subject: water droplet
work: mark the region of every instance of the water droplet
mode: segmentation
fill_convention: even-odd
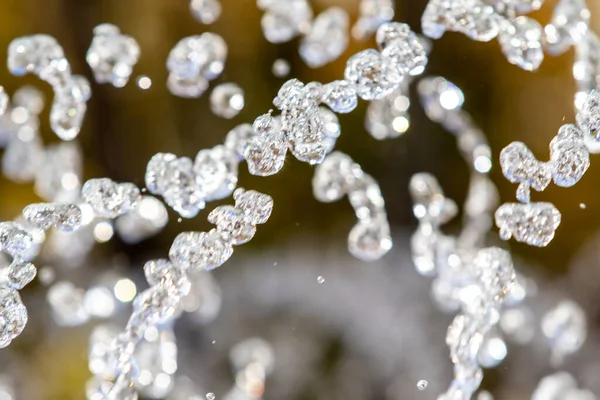
[[[586,209],[586,207],[587,207],[585,203],[580,203],[579,207],[581,208],[579,209]]]
[[[322,276],[318,276],[317,281],[320,285],[321,284],[325,282],[325,278]]]
[[[426,389],[428,384],[428,381],[426,380],[419,380],[417,384],[417,388],[422,391]]]
[[[273,64],[272,67],[272,72],[275,77],[279,78],[283,78],[289,75],[291,67],[287,60],[283,59],[276,59]]]
[[[215,400],[216,398],[215,394],[213,393],[207,393],[206,395],[206,399],[209,400]]]
[[[152,85],[152,81],[148,76],[142,75],[137,78],[137,83],[139,88],[143,90],[145,90],[149,89]]]
[[[181,217],[177,219],[177,222],[180,223],[182,222],[182,218]]]
[[[216,344],[216,340],[214,340],[213,339],[212,344]]]

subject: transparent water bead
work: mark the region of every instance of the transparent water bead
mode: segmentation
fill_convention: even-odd
[[[483,295],[494,300],[501,300],[508,293],[515,283],[516,277],[510,253],[497,247],[490,247],[478,251],[470,268],[478,283],[483,289]]]
[[[14,258],[21,259],[27,259],[26,255],[34,244],[34,237],[32,233],[19,223],[15,222],[0,222],[0,252],[5,252],[9,254]]]
[[[191,78],[182,78],[173,74],[169,74],[167,82],[167,88],[173,95],[184,98],[198,98],[208,89],[209,85],[208,81],[203,76],[199,76]]]
[[[313,21],[309,31],[302,39],[299,50],[300,55],[307,65],[312,68],[318,68],[335,60],[344,52],[347,47],[349,39],[349,19],[348,15],[344,9],[337,7],[330,7],[317,16]]]
[[[151,193],[162,195],[168,205],[174,209],[181,217],[188,218],[192,218],[196,216],[200,210],[204,208],[206,195],[198,186],[192,160],[186,157],[178,158],[173,154],[169,153],[156,153],[147,164],[145,179],[147,188]]]
[[[206,400],[214,400],[216,399],[216,395],[213,393],[207,393],[205,397],[206,397]]]
[[[565,125],[560,128],[558,135],[554,138],[550,144],[550,158],[553,165],[552,177],[555,184],[562,187],[569,187],[575,185],[583,176],[589,167],[590,163],[588,148],[584,142],[584,134],[575,125]]]
[[[58,137],[65,141],[73,140],[77,137],[81,129],[83,121],[87,108],[86,103],[89,99],[91,95],[91,91],[89,83],[85,77],[76,75],[66,81],[64,85],[55,88],[55,96],[50,113],[50,120],[51,128]]]
[[[23,215],[25,219],[37,227],[47,231],[52,227],[68,232],[78,229],[82,221],[82,213],[80,208],[76,205],[55,203],[39,203],[29,205],[23,209]]]
[[[594,142],[600,142],[600,92],[593,90],[587,97],[582,106],[580,111],[576,115],[577,124],[582,131]]]
[[[86,57],[87,62],[92,70],[97,83],[109,83],[116,87],[122,87],[126,85],[130,78],[133,68],[138,61],[140,54],[140,49],[136,40],[132,36],[122,34],[117,26],[110,24],[102,24],[94,27],[94,37],[88,50]]]
[[[209,214],[208,219],[209,222],[217,226],[217,230],[226,235],[233,245],[240,245],[246,243],[252,239],[256,232],[256,227],[246,216],[244,210],[236,207],[226,205],[217,207]]]
[[[246,123],[237,126],[230,131],[228,133],[225,139],[224,146],[229,149],[234,151],[237,155],[239,160],[243,160],[243,154],[246,143],[251,137],[256,136],[251,124]]]
[[[244,90],[235,83],[223,83],[216,86],[211,93],[210,98],[210,103],[211,111],[216,115],[223,118],[228,119],[234,118],[244,107]]]
[[[261,19],[261,25],[264,36],[270,43],[281,43],[286,42],[299,35],[307,32],[310,27],[313,15],[312,8],[307,0],[296,0],[284,1],[285,0],[263,1],[258,0],[257,3],[260,9],[264,9],[265,13]]]
[[[9,285],[14,289],[21,290],[34,279],[37,273],[37,269],[33,264],[16,259],[9,265],[7,276]]]
[[[552,179],[552,165],[538,161],[525,144],[521,142],[513,142],[507,146],[501,151],[500,158],[500,162],[504,176],[510,181],[514,183],[521,183],[520,190],[519,200],[525,202],[529,202],[529,189],[530,187],[538,191],[543,191],[550,183]]]
[[[372,101],[369,104],[365,118],[365,127],[372,137],[378,140],[392,139],[400,136],[406,132],[410,126],[410,118],[408,112],[410,102],[409,98],[405,95],[406,86],[404,84],[384,98]]]
[[[185,232],[178,235],[175,239],[170,249],[169,254],[171,261],[181,268],[192,271],[212,270],[220,266],[228,260],[233,253],[233,248],[226,235],[214,229],[209,232]]]
[[[356,87],[358,95],[363,99],[368,101],[382,98],[386,96],[398,87],[403,78],[402,74],[398,70],[393,63],[384,58],[380,53],[373,49],[367,49],[356,54],[347,61],[345,72],[345,79]]]
[[[216,34],[207,32],[200,35],[190,36],[181,39],[174,47],[169,54],[167,61],[167,67],[170,73],[182,78],[193,78],[201,76],[208,80],[212,80],[219,76],[223,70],[228,51],[226,43],[221,36]]]
[[[140,191],[136,186],[130,183],[117,183],[107,178],[102,178],[88,180],[82,187],[81,195],[87,203],[91,205],[95,212],[98,216],[112,219],[132,211],[137,206],[140,199]]]
[[[375,219],[367,221],[359,221],[352,229],[348,237],[348,248],[350,253],[355,257],[366,262],[369,262],[377,260],[384,256],[392,247],[392,241],[389,229],[389,225],[385,219]]]
[[[493,6],[486,4],[479,0],[457,0],[448,2],[444,0],[430,0],[422,16],[421,23],[424,35],[433,39],[438,39],[442,37],[446,30],[450,31],[461,32],[473,40],[480,41],[489,41],[493,39],[498,35],[500,19],[497,15]]]
[[[272,212],[274,204],[273,198],[271,196],[252,190],[246,190],[242,188],[237,188],[233,194],[233,197],[235,201],[235,206],[243,211],[252,224],[263,224],[267,222]]]
[[[209,25],[215,22],[220,16],[222,12],[222,6],[219,0],[190,0],[190,10],[194,18],[198,21],[205,25]]]
[[[372,34],[376,32],[377,28],[384,23],[392,20],[395,13],[395,3],[391,0],[361,0],[359,4],[359,17],[352,29],[352,34],[355,39],[360,40],[368,39]]]
[[[417,383],[417,388],[421,391],[425,390],[427,388],[428,384],[429,383],[425,380],[419,380]]]
[[[141,330],[149,325],[158,325],[167,323],[181,313],[181,297],[163,287],[156,286],[152,286],[136,296],[133,302],[133,312],[128,325],[129,329],[134,331]],[[140,324],[140,326],[135,325]]]
[[[205,193],[206,201],[211,201],[223,199],[231,195],[238,181],[238,169],[239,161],[235,152],[222,145],[211,148],[202,150],[197,154],[194,164],[194,172],[196,176],[196,182],[201,191]]]
[[[21,334],[27,323],[28,317],[27,311],[21,300],[21,298],[17,290],[11,288],[0,284],[0,348],[6,348],[15,338]]]
[[[339,152],[334,152],[327,156],[325,160],[315,168],[315,172],[312,179],[313,193],[316,199],[322,202],[331,202],[338,201],[351,190],[354,184],[355,178],[353,170],[360,168],[350,157],[343,153]]]
[[[283,167],[288,148],[288,144],[283,133],[276,128],[272,133],[254,136],[248,140],[244,148],[244,158],[247,162],[250,174],[258,176],[269,176],[278,173]]]
[[[126,243],[135,244],[155,235],[163,229],[168,222],[168,213],[166,208],[160,200],[150,196],[142,196],[138,206],[133,211],[118,218],[115,222],[116,231],[121,239]]]
[[[350,113],[357,107],[358,101],[356,88],[352,84],[345,80],[337,80],[323,86],[323,95],[321,101],[335,112],[338,113]]]
[[[160,286],[180,296],[184,296],[189,293],[191,284],[186,273],[181,269],[172,264],[169,260],[163,259],[148,261],[144,266],[144,272],[147,282],[152,286]]]
[[[409,25],[401,23],[387,23],[379,27],[377,31],[376,38],[379,47],[383,56],[393,61],[403,74],[418,75],[423,72],[427,63],[427,52],[421,41],[414,32],[411,31]]]
[[[527,17],[522,16],[502,22],[500,31],[498,36],[501,47],[509,62],[527,71],[534,71],[538,69],[544,58],[543,50],[541,41],[542,37],[542,26],[536,21]]]
[[[512,203],[506,203],[499,207],[495,213],[495,218],[496,224],[500,230],[500,236],[503,240],[507,240],[514,236],[516,240],[533,246],[542,247],[547,246],[554,237],[555,232],[561,221],[561,213],[550,203],[539,202],[526,204]]]
[[[591,15],[589,8],[584,0],[560,0],[556,5],[550,23],[544,27],[545,39],[545,46],[548,53],[557,56],[563,54],[573,45],[578,44],[583,41],[589,26]]]
[[[46,76],[51,74],[57,70],[59,62],[64,61],[64,53],[62,48],[52,36],[41,34],[25,36],[13,39],[9,45],[7,62],[8,68],[11,74],[19,76],[31,73],[42,76]]]
[[[572,354],[579,350],[585,341],[587,334],[587,318],[583,309],[576,303],[570,300],[565,300],[560,303],[553,309],[547,312],[542,318],[541,322],[542,332],[548,341],[552,351],[552,355],[555,362],[560,363],[565,356]]]

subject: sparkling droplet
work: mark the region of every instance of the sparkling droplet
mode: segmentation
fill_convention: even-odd
[[[82,218],[82,214],[81,209],[77,206],[68,204],[48,203],[39,203],[27,206],[23,211],[23,215],[26,220],[43,230],[47,230],[54,226],[61,230],[68,232],[78,229],[81,224]]]
[[[34,279],[37,273],[37,269],[33,264],[26,262],[22,262],[18,260],[13,260],[8,270],[8,280],[11,287],[18,290],[22,289]]]
[[[94,37],[86,55],[86,59],[92,70],[97,83],[110,83],[116,87],[122,87],[126,85],[131,75],[132,71],[140,56],[140,49],[138,44],[134,38],[130,36],[121,34],[119,28],[111,24],[104,24],[97,26],[94,30]]]
[[[421,74],[424,70],[428,60],[426,50],[421,41],[414,32],[411,31],[409,25],[401,23],[387,23],[378,28],[376,37],[377,42],[381,50],[381,54],[386,58],[392,61],[395,66],[404,74],[417,75]]]
[[[272,212],[274,203],[271,196],[252,190],[246,190],[242,188],[237,188],[233,194],[235,202],[235,206],[240,209],[243,210],[246,216],[252,224],[263,224],[267,222]]]
[[[299,51],[302,58],[309,67],[314,68],[318,68],[335,60],[344,52],[348,44],[349,17],[344,9],[337,7],[330,7],[318,15],[314,20],[310,30],[304,37],[301,42]]]
[[[426,389],[428,385],[428,381],[426,380],[419,380],[417,384],[417,386],[418,390],[422,391]]]
[[[180,268],[193,271],[211,270],[220,266],[228,260],[233,253],[233,248],[226,235],[216,230],[208,232],[183,232],[176,237],[169,252],[169,256],[172,262]]]
[[[206,396],[206,400],[215,400],[216,398],[215,394],[213,393],[207,393]]]
[[[224,145],[229,149],[234,151],[238,154],[238,159],[243,159],[244,149],[248,140],[255,135],[252,125],[248,124],[241,124],[234,128],[227,134]]]
[[[0,348],[7,347],[15,338],[21,334],[27,323],[28,317],[27,311],[21,300],[21,298],[17,290],[15,290],[6,286],[0,286],[0,320],[2,320],[2,324],[0,324]]]
[[[338,80],[325,85],[324,88],[324,93],[322,101],[336,113],[348,113],[352,111],[357,107],[358,103],[356,88],[346,80]]]
[[[587,97],[576,117],[577,124],[581,130],[583,130],[586,135],[595,142],[600,142],[600,92],[593,90]]]
[[[360,52],[352,56],[347,62],[345,72],[345,79],[356,86],[357,92],[360,97],[368,101],[385,97],[395,89],[402,82],[403,77],[396,67],[389,61],[382,57],[380,53],[373,49],[369,49]]]
[[[372,34],[376,32],[377,28],[384,23],[392,20],[395,13],[395,2],[392,0],[360,0],[359,7],[359,17],[352,29],[352,34],[355,39],[360,40],[367,40]]]
[[[321,284],[325,282],[325,278],[322,276],[318,276],[317,281],[320,285]]]
[[[546,49],[548,53],[557,56],[562,54],[568,50],[573,44],[578,44],[584,40],[584,37],[588,31],[591,14],[584,0],[560,0],[555,7],[550,23],[544,29],[545,35]]]
[[[450,31],[461,32],[473,40],[482,41],[489,41],[493,39],[498,35],[500,19],[491,5],[484,4],[480,1],[468,0],[457,0],[448,2],[443,0],[430,0],[422,16],[421,24],[424,35],[433,39],[437,39],[441,38],[446,30]]]
[[[580,209],[586,209],[586,207],[587,207],[585,203],[580,203],[579,205]]]
[[[214,88],[210,96],[210,105],[213,113],[218,116],[226,119],[230,119],[236,116],[244,107],[244,92],[239,86],[233,83],[223,83]]]
[[[213,23],[220,17],[222,10],[222,6],[219,0],[191,0],[190,5],[190,9],[194,18],[203,24],[208,25]]]
[[[219,206],[212,211],[208,217],[208,221],[213,224],[217,225],[217,229],[221,232],[227,235],[233,245],[240,245],[246,243],[252,239],[256,232],[256,226],[251,223],[246,217],[244,210],[231,206]]]
[[[561,218],[560,212],[550,203],[539,202],[526,204],[512,203],[506,203],[499,207],[495,214],[495,221],[500,230],[500,238],[507,240],[514,236],[517,241],[526,243],[533,246],[543,247],[547,246],[554,237],[556,230],[560,224]]]
[[[194,170],[197,187],[205,194],[206,201],[219,200],[230,196],[237,184],[238,178],[238,167],[239,161],[234,151],[222,145],[218,145],[210,149],[201,150],[197,155],[194,164]]]
[[[109,218],[115,218],[131,211],[138,205],[140,198],[140,191],[136,186],[130,183],[124,183],[118,184],[107,178],[101,178],[88,180],[82,187],[82,196],[87,203],[91,205],[98,216]]]
[[[286,42],[297,36],[301,33],[308,31],[313,15],[312,9],[307,0],[296,0],[291,2],[283,1],[259,1],[258,6],[266,12],[261,19],[261,24],[264,36],[270,43],[281,43]]]
[[[541,40],[542,36],[542,27],[538,22],[530,18],[521,16],[514,19],[505,21],[501,25],[501,29],[499,35],[499,41],[503,51],[509,62],[528,71],[534,71],[538,69],[544,57]]]

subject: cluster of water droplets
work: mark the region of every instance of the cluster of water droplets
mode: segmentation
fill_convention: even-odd
[[[347,196],[353,208],[358,219],[357,223],[352,229],[348,237],[348,248],[351,254],[357,258],[366,261],[372,261],[380,259],[392,248],[392,241],[390,233],[390,228],[385,209],[385,203],[378,184],[373,178],[362,170],[359,164],[355,163],[350,157],[343,153],[336,151],[327,156],[323,163],[317,166],[312,180],[313,192],[317,200],[324,202],[332,202],[337,201]]]
[[[550,144],[550,162],[539,162],[525,144],[520,142],[514,142],[505,147],[500,154],[500,161],[504,176],[513,183],[518,183],[517,198],[521,203],[505,203],[497,211],[495,217],[502,238],[507,240],[512,237],[521,242],[536,246],[545,246],[550,243],[560,223],[561,213],[549,202],[530,202],[530,188],[541,192],[552,182],[559,187],[569,187],[575,185],[582,177],[590,165],[589,150],[585,142],[587,137],[589,141],[598,141],[596,134],[600,128],[600,94],[592,92],[588,97],[577,115],[577,125],[567,124],[562,126]]]
[[[270,196],[254,191],[239,188],[234,194],[235,206],[219,206],[210,213],[207,219],[217,227],[208,232],[183,232],[176,237],[169,251],[169,259],[160,259],[147,262],[144,268],[145,275],[150,287],[140,293],[133,301],[133,311],[124,331],[116,336],[112,335],[108,346],[105,341],[98,362],[102,366],[96,369],[96,362],[90,367],[96,375],[87,392],[88,399],[92,400],[99,396],[108,399],[130,400],[138,398],[136,381],[139,352],[149,330],[156,329],[175,320],[182,313],[182,301],[189,294],[193,275],[222,266],[233,254],[233,246],[242,244],[252,239],[256,231],[256,225],[265,223],[272,213],[273,201]],[[92,341],[92,348],[96,345],[98,341]],[[151,390],[162,389],[150,386]],[[106,367],[111,372],[106,374]]]
[[[91,95],[91,88],[86,78],[80,75],[72,75],[70,65],[64,55],[63,49],[55,39],[49,35],[40,34],[16,38],[10,44],[8,50],[8,69],[14,75],[20,76],[30,73],[34,74],[51,85],[54,91],[54,97],[50,113],[50,125],[55,134],[61,139],[68,141],[77,137],[81,129],[87,107],[86,103]]]
[[[182,39],[176,44],[170,52],[167,61],[167,68],[169,72],[167,86],[170,92],[174,95],[186,98],[198,98],[207,90],[210,81],[216,79],[223,71],[228,51],[226,43],[220,35],[206,32],[200,35],[189,36]]]

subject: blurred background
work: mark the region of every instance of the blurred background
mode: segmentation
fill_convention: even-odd
[[[251,177],[242,164],[239,185],[268,193],[276,200],[273,216],[252,242],[238,249],[230,262],[213,274],[223,293],[221,312],[209,325],[198,324],[185,316],[177,326],[181,371],[197,382],[205,393],[214,392],[218,400],[234,382],[227,359],[229,348],[244,338],[261,335],[275,346],[276,367],[266,384],[265,399],[434,399],[448,384],[452,374],[443,337],[451,317],[440,313],[428,299],[429,281],[415,273],[408,250],[409,238],[416,225],[407,188],[410,177],[417,172],[431,172],[439,179],[447,195],[461,204],[466,195],[469,173],[452,136],[426,118],[412,87],[409,131],[397,139],[376,142],[364,129],[365,101],[352,114],[340,116],[342,133],[337,145],[380,183],[396,245],[383,260],[368,265],[348,256],[345,242],[356,217],[347,200],[325,205],[313,199],[311,184],[313,168],[288,156],[283,172],[268,178]],[[54,36],[63,47],[74,72],[89,77],[93,94],[79,139],[85,155],[84,178],[105,177],[143,186],[146,161],[157,151],[192,157],[200,150],[221,143],[230,129],[267,111],[280,85],[288,78],[274,78],[271,66],[278,57],[290,61],[292,78],[327,82],[341,78],[347,57],[375,43],[352,40],[343,57],[317,70],[306,67],[298,55],[298,40],[275,46],[264,39],[260,26],[260,13],[254,0],[221,0],[224,11],[216,23],[206,27],[192,18],[187,0],[1,0],[0,5],[0,59],[6,59],[6,49],[12,38],[40,32]],[[548,159],[548,144],[563,123],[574,122],[573,100],[572,51],[560,58],[546,57],[539,71],[530,73],[508,64],[496,41],[478,44],[459,34],[449,33],[434,43],[425,75],[442,75],[465,91],[464,107],[487,135],[496,162],[500,150],[513,140],[525,141],[540,160]],[[582,385],[599,393],[600,337],[597,332],[600,267],[600,169],[593,165],[579,184],[568,189],[551,186],[545,192],[532,194],[536,200],[552,201],[562,214],[562,223],[553,242],[543,250],[511,242],[507,245],[520,265],[537,283],[540,293],[532,308],[543,312],[563,298],[574,298],[587,310],[590,328],[586,348],[566,364]],[[82,399],[87,378],[87,342],[92,323],[72,328],[54,326],[44,298],[47,288],[38,282],[22,292],[31,320],[23,335],[0,354],[0,370],[12,378],[19,394],[16,399],[37,400]],[[198,99],[180,99],[167,92],[165,61],[170,50],[182,37],[209,31],[220,34],[227,42],[229,53],[223,74],[210,85],[234,81],[245,90],[245,109],[233,120],[222,119],[210,113],[208,92]],[[116,238],[95,248],[87,262],[79,268],[60,270],[63,277],[85,288],[96,275],[115,270],[143,285],[142,265],[147,259],[166,256],[172,239],[181,231],[209,229],[205,216],[217,204],[211,204],[196,218],[182,221],[169,209],[169,223],[163,233],[134,246]],[[110,21],[138,41],[142,53],[129,84],[122,89],[95,84],[85,58],[94,26]],[[550,371],[547,349],[535,343],[527,348],[511,347],[504,363],[485,377],[484,386],[500,399],[526,399],[541,377]],[[30,185],[18,185],[0,177],[0,220],[11,220],[28,204],[38,201]],[[407,22],[418,32],[426,0],[397,0],[395,21]],[[51,100],[51,87],[32,76],[15,77],[0,67],[0,82],[10,95],[23,84],[34,84]],[[358,0],[310,0],[315,14],[332,5],[343,7],[355,21],[358,10]],[[516,186],[505,180],[496,164],[491,175],[505,202],[513,199]],[[44,143],[58,141],[48,126],[48,106],[40,116]],[[549,20],[555,0],[547,0],[543,9],[531,15],[543,24]],[[590,1],[593,29],[600,32],[600,2]],[[153,85],[147,90],[139,89],[135,79],[138,75],[151,77]],[[416,386],[420,378],[430,382],[426,390],[418,391]]]

